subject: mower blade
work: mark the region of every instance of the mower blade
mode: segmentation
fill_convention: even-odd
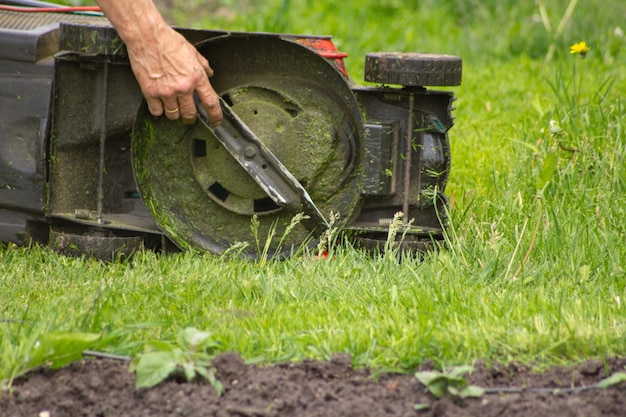
[[[263,144],[243,121],[235,114],[227,103],[220,97],[223,119],[221,125],[215,126],[209,121],[206,110],[197,96],[194,96],[198,110],[198,119],[222,144],[226,149],[276,204],[295,213],[302,213],[309,217],[302,220],[302,224],[309,230],[316,233],[321,233],[329,228],[329,225],[305,189],[299,182],[271,151],[268,147]]]

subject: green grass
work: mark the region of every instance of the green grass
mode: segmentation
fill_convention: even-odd
[[[221,349],[239,351],[249,362],[329,358],[333,352],[350,352],[356,365],[409,371],[428,358],[442,365],[467,364],[479,359],[506,362],[514,360],[544,366],[626,353],[626,219],[625,42],[614,29],[623,23],[605,2],[580,3],[562,34],[554,40],[537,17],[536,2],[422,1],[362,2],[356,3],[294,0],[247,3],[247,14],[224,20],[197,13],[192,16],[173,13],[179,24],[240,30],[268,30],[335,35],[341,50],[349,51],[348,66],[357,81],[362,78],[362,54],[377,50],[413,50],[461,55],[464,59],[464,85],[453,89],[457,96],[456,125],[451,131],[453,167],[447,192],[452,198],[450,239],[446,247],[421,259],[370,258],[347,246],[338,248],[326,261],[303,255],[283,262],[254,262],[188,253],[166,256],[142,252],[129,261],[110,264],[61,257],[43,248],[0,247],[0,318],[15,320],[0,322],[0,379],[22,369],[40,332],[92,332],[104,335],[96,348],[124,354],[136,354],[148,339],[172,340],[181,328],[192,326],[212,332]],[[585,39],[592,49],[584,61],[568,54],[569,45]],[[548,13],[556,27],[569,1],[550,2]],[[550,133],[549,120],[556,120],[564,131],[556,135]],[[549,62],[544,61],[553,39],[557,50]],[[625,5],[616,0],[613,6],[623,11]]]

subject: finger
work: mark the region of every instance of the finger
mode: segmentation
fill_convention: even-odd
[[[199,53],[197,53],[197,58],[203,69],[207,75],[209,77],[213,77],[214,73],[213,69],[211,68],[207,59]]]
[[[193,124],[196,122],[197,110],[196,105],[191,94],[187,95],[178,97],[178,101],[180,108],[180,115],[184,124]]]
[[[167,100],[163,100],[163,103],[164,113],[167,118],[171,120],[177,120],[180,116],[179,102],[175,99],[169,99]]]
[[[162,102],[160,99],[150,98],[146,98],[147,105],[150,112],[153,116],[160,116],[163,114],[164,110]]]
[[[221,107],[219,101],[219,97],[209,82],[208,81],[200,86],[196,89],[199,98],[206,110],[209,120],[214,126],[220,125],[223,117]]]

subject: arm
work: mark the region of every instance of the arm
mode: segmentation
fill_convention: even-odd
[[[184,123],[195,123],[197,111],[193,98],[194,90],[198,94],[212,122],[219,125],[222,115],[217,95],[207,78],[214,74],[207,60],[181,35],[170,27],[163,19],[152,0],[95,0],[111,22],[126,45],[132,69],[147,102],[151,114],[158,116],[164,114],[170,119],[174,120],[182,117]]]

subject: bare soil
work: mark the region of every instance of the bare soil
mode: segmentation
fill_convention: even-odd
[[[610,373],[624,372],[626,358],[610,358],[604,361],[591,361],[569,368],[552,368],[542,373],[534,373],[528,367],[517,364],[488,367],[477,363],[474,372],[467,377],[470,383],[492,390],[480,398],[457,400],[450,398],[438,399],[425,391],[413,374],[374,374],[368,369],[353,369],[349,355],[337,354],[327,362],[308,360],[297,363],[286,363],[269,366],[246,365],[238,354],[226,353],[214,358],[217,374],[225,389],[222,397],[217,397],[211,385],[168,380],[153,388],[136,390],[134,374],[130,373],[126,362],[109,359],[88,359],[73,363],[59,370],[41,369],[32,372],[14,382],[11,392],[4,391],[0,397],[0,417],[46,416],[55,417],[93,416],[138,417],[184,416],[253,417],[287,416],[291,417],[448,416],[525,416],[541,417],[626,416],[626,382],[604,389],[583,389],[603,379]],[[428,404],[429,408],[419,411],[414,409],[415,404]],[[429,369],[428,363],[421,370]]]

